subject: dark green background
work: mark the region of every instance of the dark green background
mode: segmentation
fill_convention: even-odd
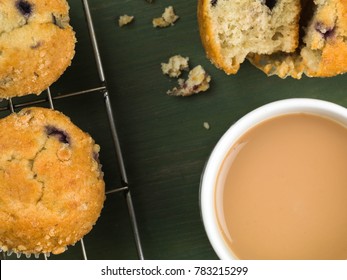
[[[304,78],[297,80],[289,78],[283,80],[277,77],[268,77],[245,61],[237,75],[228,76],[213,66],[206,57],[200,41],[196,13],[197,0],[155,0],[151,5],[144,0],[89,0],[113,108],[138,222],[144,255],[148,259],[217,259],[205,233],[199,211],[199,183],[205,162],[217,141],[232,124],[248,112],[271,101],[295,97],[306,97],[327,100],[347,106],[346,75],[328,79]],[[89,259],[136,259],[137,255],[123,194],[109,194],[101,216],[93,231],[84,238]],[[101,146],[101,158],[108,190],[118,186],[119,176],[101,93],[91,93],[86,95],[55,102],[55,107],[72,118],[75,123],[92,135]],[[78,40],[76,56],[72,66],[52,88],[53,95],[99,86],[81,3],[77,0],[71,2],[71,23],[75,28]],[[177,54],[189,57],[191,67],[201,64],[212,77],[211,88],[206,92],[187,98],[167,96],[166,91],[176,85],[177,81],[161,74],[160,63],[167,62],[169,57]],[[160,16],[168,5],[173,6],[180,18],[175,25],[164,29],[152,28],[152,18]],[[63,259],[83,258],[78,244],[53,259]],[[128,26],[118,27],[117,19],[122,14],[135,15],[135,21]],[[211,125],[209,131],[202,126],[205,121]]]

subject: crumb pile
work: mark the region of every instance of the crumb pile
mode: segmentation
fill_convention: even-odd
[[[168,76],[172,78],[177,78],[181,76],[182,72],[189,71],[187,80],[181,79],[183,78],[178,79],[178,86],[172,89],[167,91],[167,94],[173,96],[188,96],[202,92],[207,90],[210,86],[211,77],[204,69],[201,65],[196,66],[191,71],[189,68],[189,58],[179,55],[175,55],[170,57],[168,63],[161,63],[161,69],[163,74]],[[155,18],[152,21],[153,27],[157,27],[162,28],[172,26],[180,17],[176,15],[172,6],[169,6],[165,8],[164,12],[161,17]],[[134,16],[122,15],[124,16],[120,16],[118,22],[119,26],[123,26],[131,22],[134,18]],[[148,1],[146,2],[152,3],[152,1]]]

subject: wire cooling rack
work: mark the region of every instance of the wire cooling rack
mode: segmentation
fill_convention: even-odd
[[[53,96],[49,87],[42,95],[41,93],[42,98],[34,101],[19,102],[15,102],[11,99],[2,101],[0,105],[0,111],[7,111],[13,113],[17,109],[24,107],[36,105],[48,102],[50,108],[54,109],[55,101],[61,99],[66,99],[72,97],[94,92],[103,95],[104,99],[106,113],[108,118],[110,131],[112,136],[113,143],[115,150],[115,156],[118,164],[120,176],[121,178],[116,187],[106,192],[107,196],[114,193],[120,192],[124,194],[124,197],[127,207],[137,253],[139,259],[144,259],[143,251],[139,234],[137,222],[130,190],[129,188],[127,174],[117,133],[114,116],[110,99],[99,50],[96,37],[88,0],[82,0],[82,3],[90,37],[90,41],[94,55],[96,68],[98,73],[99,85],[98,87],[90,88],[84,90]],[[80,242],[83,259],[88,260],[88,254],[83,239]],[[2,259],[7,259],[11,252],[7,252],[5,255],[4,251],[1,256]],[[49,259],[49,254],[45,254],[43,258]],[[19,253],[16,257],[20,257]]]

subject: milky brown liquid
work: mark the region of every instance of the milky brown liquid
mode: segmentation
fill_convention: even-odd
[[[239,139],[229,152],[220,169],[216,185],[215,202],[219,225],[225,239],[235,256],[240,259],[347,259],[347,128],[336,122],[319,116],[306,114],[290,114],[268,120],[254,127]]]

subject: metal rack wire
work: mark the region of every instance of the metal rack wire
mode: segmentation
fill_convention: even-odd
[[[47,96],[34,101],[14,103],[10,98],[5,106],[0,106],[0,111],[10,111],[12,114],[16,109],[48,102],[51,109],[54,109],[54,104],[55,100],[62,99],[94,92],[98,94],[102,94],[104,98],[105,108],[109,122],[109,126],[111,133],[115,150],[115,155],[118,163],[121,180],[118,187],[116,187],[106,192],[107,196],[113,193],[122,192],[126,201],[127,206],[137,252],[139,259],[144,259],[143,251],[142,247],[134,208],[130,190],[129,188],[127,174],[119,141],[113,112],[108,90],[97,41],[91,14],[88,0],[81,0],[83,6],[91,43],[94,54],[95,62],[100,83],[100,87],[91,88],[84,90],[70,93],[62,94],[58,96],[52,96],[50,89],[48,88],[43,96]],[[83,257],[86,261],[88,258],[88,254],[83,239],[80,242]],[[2,259],[6,259],[7,257],[5,253],[2,253]],[[49,259],[49,255],[44,255],[45,259]]]

